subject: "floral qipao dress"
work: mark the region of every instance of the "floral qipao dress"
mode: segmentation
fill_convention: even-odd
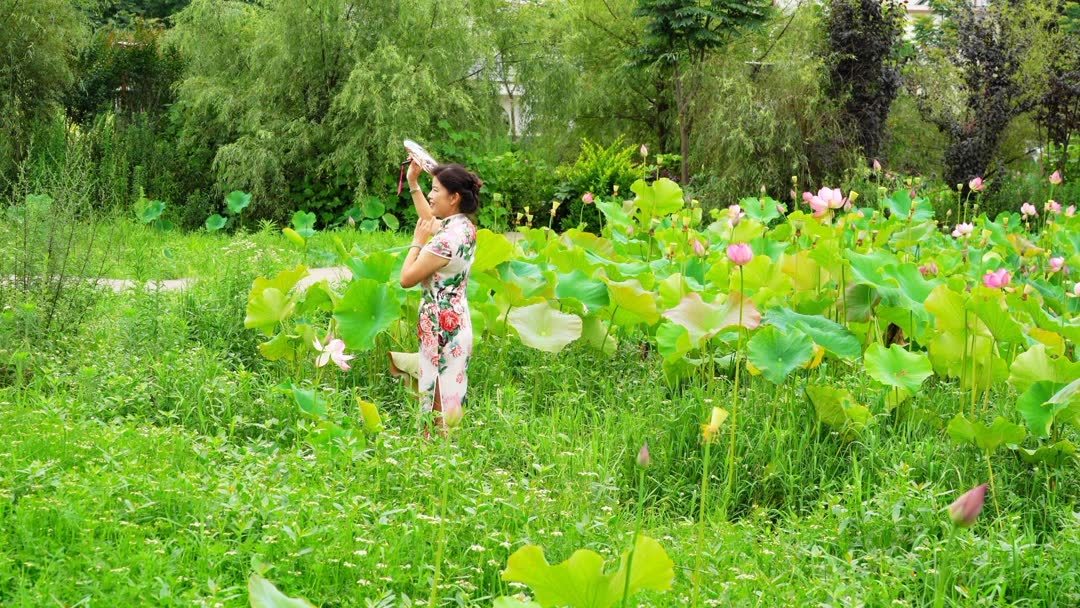
[[[423,283],[423,294],[419,309],[418,335],[420,344],[419,365],[419,387],[423,410],[430,411],[433,407],[435,391],[438,385],[442,409],[455,404],[463,406],[467,385],[467,369],[473,348],[473,334],[467,298],[468,277],[476,249],[476,228],[465,214],[457,214],[443,219],[442,227],[425,246],[424,250],[449,260],[448,264],[437,271]]]

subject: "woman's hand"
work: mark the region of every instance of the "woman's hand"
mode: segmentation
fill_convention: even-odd
[[[413,241],[413,245],[418,245],[422,246],[437,232],[441,229],[441,221],[435,218],[419,219],[414,230]]]
[[[408,183],[411,189],[419,186],[418,179],[422,171],[422,168],[410,154],[409,160],[411,161],[406,175]]]

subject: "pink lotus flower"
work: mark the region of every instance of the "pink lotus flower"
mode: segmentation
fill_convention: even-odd
[[[954,502],[948,508],[950,518],[957,527],[971,527],[975,522],[984,505],[987,488],[987,484],[982,484],[970,490],[961,496]]]
[[[581,199],[584,204],[592,204],[594,201],[594,195],[590,192],[588,192],[583,195]]]
[[[930,262],[919,267],[919,270],[923,277],[930,277],[938,275],[939,270],[935,262]]]
[[[1073,287],[1072,294],[1068,294],[1072,297],[1080,297],[1080,281],[1079,281],[1075,283]]]
[[[1011,275],[1007,270],[1002,268],[985,274],[982,278],[983,284],[988,288],[994,289],[1003,288],[1008,285],[1011,279]]]
[[[1065,209],[1065,216],[1068,217],[1073,217],[1075,214],[1076,210],[1076,206],[1074,205],[1070,205],[1069,207]]]
[[[819,218],[824,217],[829,214],[831,210],[843,208],[847,203],[847,200],[843,197],[843,193],[839,188],[835,189],[825,187],[820,189],[817,195],[807,192],[803,193],[803,198],[811,207],[813,211],[813,216]]]
[[[975,177],[969,181],[969,187],[972,191],[976,192],[980,192],[984,190],[985,186],[982,177]]]
[[[729,206],[728,211],[728,223],[733,227],[737,226],[745,215],[745,213],[738,204]]]
[[[1050,272],[1055,273],[1061,271],[1064,266],[1065,258],[1063,257],[1053,257],[1049,259]]]
[[[880,173],[882,170],[882,166],[880,162],[876,159],[874,159],[872,165],[874,173]]]
[[[1060,171],[1055,171],[1049,178],[1050,184],[1055,185],[1060,185],[1063,180]]]
[[[1024,203],[1021,207],[1021,213],[1025,218],[1037,216],[1037,209],[1032,204],[1028,203]]]
[[[698,257],[705,257],[707,253],[707,249],[705,245],[702,241],[698,239],[694,239],[691,244],[694,252]]]
[[[753,253],[751,248],[747,243],[730,244],[727,249],[727,254],[730,261],[736,265],[743,266],[749,263],[753,257]]]
[[[1056,215],[1062,213],[1062,208],[1061,204],[1053,200],[1049,200],[1044,206],[1044,210]]]
[[[328,362],[332,361],[345,372],[351,368],[347,362],[355,357],[353,355],[344,355],[345,343],[341,340],[335,338],[331,340],[328,335],[328,342],[325,346],[321,344],[317,338],[313,339],[314,349],[321,354],[316,358],[316,367],[324,367]]]
[[[974,227],[972,223],[958,223],[951,234],[955,238],[960,238],[969,236],[973,231]]]
[[[645,442],[640,449],[637,458],[637,464],[639,467],[646,468],[651,464],[651,459],[648,447],[647,442]]]

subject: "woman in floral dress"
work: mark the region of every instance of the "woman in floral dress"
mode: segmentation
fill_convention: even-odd
[[[426,198],[417,182],[422,168],[413,160],[407,174],[413,201],[419,217],[410,249],[401,270],[401,285],[406,288],[422,283],[423,293],[419,311],[418,334],[420,341],[419,368],[419,387],[423,409],[437,411],[437,423],[454,425],[461,418],[467,386],[467,369],[473,348],[473,334],[467,298],[468,277],[476,249],[476,228],[468,216],[476,212],[481,180],[458,164],[440,165],[432,170],[432,189]]]

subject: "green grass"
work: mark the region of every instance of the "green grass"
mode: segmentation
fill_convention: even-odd
[[[287,372],[257,355],[258,336],[242,327],[244,301],[254,276],[300,261],[277,231],[237,236],[159,234],[129,224],[116,276],[201,277],[184,293],[103,294],[78,330],[43,342],[28,339],[33,312],[0,326],[0,495],[0,606],[245,606],[245,584],[255,562],[271,565],[267,576],[285,592],[328,606],[407,605],[427,598],[433,569],[438,501],[443,484],[450,484],[442,597],[446,606],[491,606],[491,597],[523,590],[499,581],[508,556],[524,543],[540,543],[553,563],[589,547],[612,559],[630,544],[637,498],[634,456],[647,439],[654,464],[647,470],[644,533],[660,540],[677,566],[673,591],[635,596],[640,605],[687,605],[696,553],[696,510],[702,465],[699,427],[712,405],[729,406],[732,387],[728,377],[674,391],[665,386],[656,353],[643,353],[631,340],[610,360],[575,344],[557,357],[493,338],[481,339],[470,371],[470,397],[465,420],[449,446],[419,437],[415,399],[386,373],[388,340],[354,360],[349,374],[323,372],[332,409],[356,419],[353,394],[378,402],[388,428],[375,443],[330,452],[307,444],[308,425],[288,396],[274,389]],[[716,513],[726,484],[727,427],[713,450],[702,586],[707,605],[922,606],[932,604],[939,560],[949,560],[948,606],[1076,606],[1080,601],[1080,525],[1075,467],[1033,469],[1005,452],[993,456],[1001,513],[989,501],[977,524],[950,543],[946,505],[985,478],[986,464],[977,453],[949,442],[942,424],[963,408],[964,397],[951,384],[934,381],[902,412],[885,412],[876,389],[859,369],[833,365],[796,374],[778,389],[759,377],[744,378],[737,439],[737,482],[729,522]],[[799,387],[822,374],[849,388],[875,412],[874,423],[852,442],[820,426]],[[1015,394],[1002,384],[982,414],[1013,417]],[[342,233],[365,249],[385,247],[394,237]],[[180,262],[168,269],[156,266],[166,246]],[[329,234],[314,241],[329,250]]]

